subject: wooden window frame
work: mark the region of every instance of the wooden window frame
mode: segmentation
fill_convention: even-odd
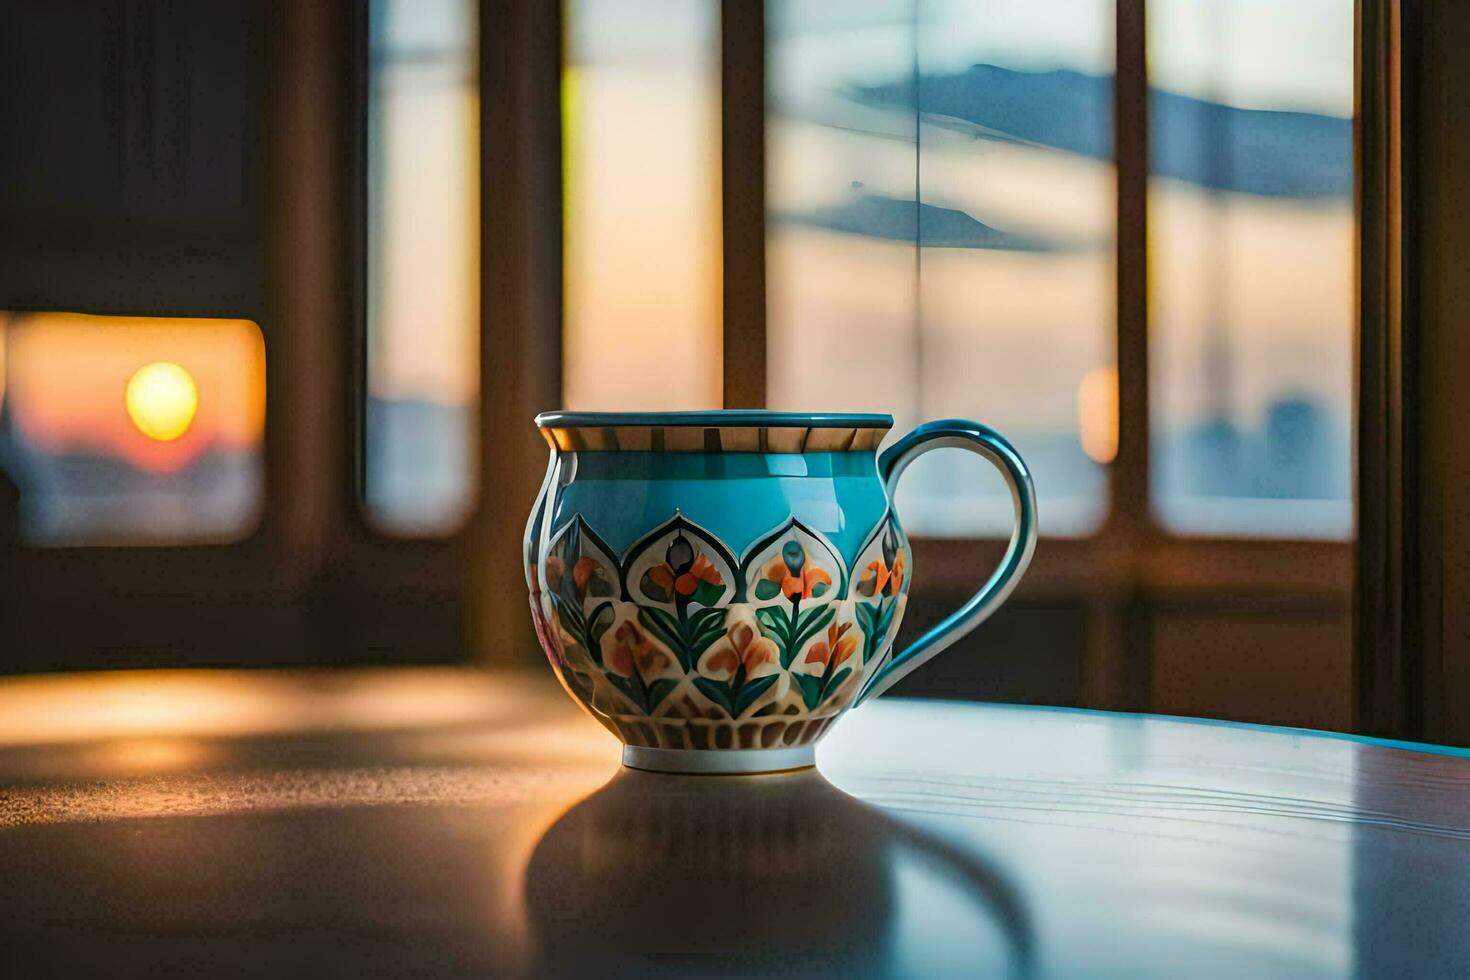
[[[1470,297],[1460,259],[1470,245],[1470,113],[1465,110],[1470,66],[1462,54],[1470,40],[1470,7],[1445,0],[1359,0],[1358,105],[1363,122],[1358,142],[1360,249],[1358,382],[1359,540],[1354,600],[1358,730],[1380,735],[1470,746],[1470,561],[1470,425],[1470,396],[1461,377],[1470,359]]]

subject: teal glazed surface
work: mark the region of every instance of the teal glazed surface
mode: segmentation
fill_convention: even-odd
[[[736,411],[683,413],[549,413],[536,419],[552,449],[548,471],[526,530],[525,559],[532,614],[543,649],[567,692],[625,743],[626,765],[683,772],[751,772],[810,765],[813,745],[844,710],[878,693],[973,629],[1005,599],[1025,568],[1035,543],[1035,494],[1023,461],[1002,437],[976,422],[949,419],[920,426],[878,457],[875,448],[892,421],[889,416]],[[1016,528],[1000,566],[966,604],[902,653],[891,654],[913,578],[912,554],[891,500],[906,465],[930,449],[947,447],[976,451],[998,467],[1013,491]]]
[[[792,518],[830,539],[851,569],[864,540],[883,517],[888,503],[872,452],[794,454],[604,452],[570,454],[563,462],[562,474],[573,481],[557,494],[551,525],[557,529],[578,514],[620,555],[646,533],[669,519],[676,511],[715,536],[738,556],[768,532]]]

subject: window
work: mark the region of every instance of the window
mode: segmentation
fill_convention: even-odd
[[[873,4],[857,9],[823,3],[776,3],[767,7],[767,399],[771,408],[810,411],[893,411],[907,421],[916,420],[918,378],[912,364],[916,343],[915,182],[914,115],[907,85],[887,98],[860,98],[857,87],[907,81],[911,77],[915,39],[908,3]]]
[[[565,200],[564,249],[564,403],[567,408],[632,409],[709,408],[721,404],[720,98],[719,93],[718,5],[710,0],[570,0],[565,7],[565,61],[562,105]]]
[[[265,356],[259,329],[249,321],[125,318],[56,313],[0,313],[0,466],[20,489],[19,532],[30,545],[143,545],[221,543],[241,539],[253,531],[262,505]]]
[[[1284,4],[1255,0],[1225,4],[1202,0],[1151,0],[1148,7],[1151,81],[1150,273],[1153,286],[1153,407],[1155,507],[1166,526],[1178,532],[1346,538],[1352,534],[1351,451],[1354,269],[1353,158],[1353,6],[1351,0],[1314,0]]]
[[[1011,435],[1036,472],[1043,533],[1078,536],[1095,530],[1107,514],[1107,468],[1117,451],[1118,387],[1114,361],[1117,196],[1112,159],[1113,4],[1096,0],[887,3],[854,8],[783,0],[769,4],[769,400],[779,408],[894,409],[901,427],[922,417],[980,417]],[[1351,534],[1350,428],[1352,252],[1352,7],[1342,0],[1287,5],[1164,0],[1149,5],[1151,183],[1149,193],[1155,509],[1165,528],[1184,533],[1342,538]],[[918,463],[906,488],[914,532],[935,535],[996,534],[1009,524],[1008,500],[982,464],[961,454],[936,454]]]
[[[1110,149],[1111,5],[1100,0],[1056,0],[1043,4],[1004,1],[892,3],[854,9],[809,2],[774,2],[770,10],[769,228],[770,398],[776,408],[894,411],[900,431],[923,418],[954,416],[981,418],[1012,436],[1036,473],[1043,530],[1051,534],[1083,534],[1097,527],[1106,511],[1106,468],[1114,448],[1112,352],[1114,186]],[[911,532],[947,536],[1004,533],[1011,520],[1009,495],[988,466],[968,454],[933,454],[917,463],[903,488]]]
[[[476,5],[472,0],[375,0],[369,11],[368,119],[367,390],[364,448],[364,505],[373,524],[391,534],[444,536],[461,526],[473,507],[477,491],[480,322],[479,285],[479,105]]]

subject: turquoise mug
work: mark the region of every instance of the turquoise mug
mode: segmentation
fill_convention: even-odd
[[[684,773],[753,773],[812,766],[817,741],[845,710],[876,695],[971,631],[1003,603],[1026,569],[1036,544],[1035,492],[1026,466],[1009,442],[986,426],[961,419],[922,424],[878,456],[877,447],[893,423],[890,415],[709,411],[661,413],[543,413],[535,421],[552,448],[549,467],[526,528],[524,555],[533,619],[542,646],[566,691],[624,743],[623,763],[633,768]],[[973,451],[996,465],[1012,493],[1016,524],[999,567],[963,606],[905,650],[891,654],[913,576],[912,552],[894,507],[894,490],[906,467],[925,451],[953,447]]]

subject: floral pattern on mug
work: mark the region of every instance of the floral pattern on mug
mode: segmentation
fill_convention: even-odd
[[[732,718],[741,717],[769,691],[777,699],[785,692],[786,684],[779,660],[779,650],[774,642],[761,634],[751,621],[743,619],[732,625],[721,642],[713,646],[700,660],[694,686]]]
[[[832,578],[829,572],[810,560],[810,554],[795,541],[789,541],[783,547],[781,554],[769,560],[761,570],[761,578],[755,583],[754,592],[757,599],[768,600],[780,595],[789,600],[820,598],[832,585]]]
[[[646,714],[653,714],[685,676],[675,656],[666,646],[655,639],[634,619],[629,617],[602,635],[602,660],[610,682]]]
[[[890,510],[860,554],[857,565],[864,572],[854,587],[856,602],[856,615],[863,634],[863,657],[868,662],[882,651],[896,629],[906,583],[906,546]]]
[[[553,538],[545,563],[546,592],[569,683],[592,707],[616,716],[692,719],[820,718],[837,713],[851,701],[888,646],[900,615],[906,580],[906,545],[889,513],[868,536],[853,567],[862,573],[852,579],[839,552],[824,536],[792,519],[758,539],[738,565],[722,542],[678,513],[634,544],[619,564],[599,537],[577,516]]]

